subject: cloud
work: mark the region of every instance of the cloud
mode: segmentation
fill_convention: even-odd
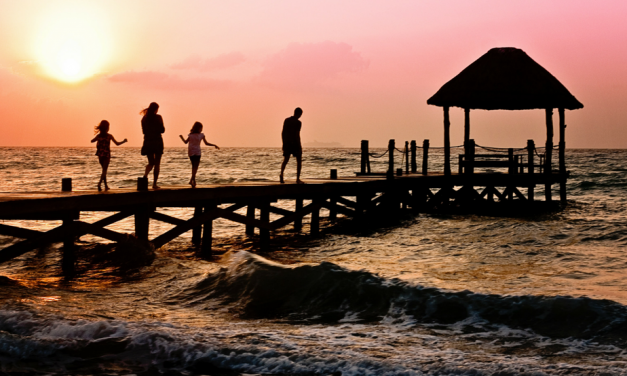
[[[232,86],[232,82],[227,80],[220,80],[205,78],[184,79],[174,75],[170,75],[162,72],[150,71],[130,71],[108,76],[109,81],[116,83],[120,83],[145,87],[156,89],[173,90],[215,90],[224,89]]]
[[[240,64],[246,61],[245,56],[239,52],[233,52],[224,54],[211,58],[203,59],[198,55],[193,55],[179,63],[171,65],[171,68],[176,69],[181,69],[186,70],[186,69],[202,71],[202,72],[229,68]]]
[[[360,53],[353,51],[353,47],[348,44],[327,41],[318,43],[292,43],[285,49],[267,59],[263,66],[263,70],[257,78],[258,82],[271,85],[288,86],[309,85],[316,84],[336,78],[342,74],[358,72],[367,69],[369,61],[363,58]]]

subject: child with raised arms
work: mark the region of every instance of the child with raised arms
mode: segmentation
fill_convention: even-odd
[[[91,141],[91,143],[97,142],[96,146],[97,150],[96,154],[99,158],[99,162],[102,168],[102,171],[100,179],[98,183],[98,191],[102,190],[101,184],[104,182],[105,190],[109,190],[106,177],[111,157],[110,150],[110,142],[112,141],[118,146],[127,142],[127,138],[120,142],[116,141],[113,135],[108,133],[110,125],[108,121],[102,120],[95,128],[95,133],[97,134]]]
[[[217,149],[220,149],[217,145],[209,143],[202,132],[203,126],[200,122],[195,122],[191,129],[187,139],[180,135],[181,140],[186,144],[188,144],[188,155],[192,165],[192,174],[189,183],[194,189],[196,186],[196,175],[199,167],[201,156],[201,141],[204,141],[205,145],[209,146],[213,146]]]

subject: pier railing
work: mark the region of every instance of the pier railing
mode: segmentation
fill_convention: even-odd
[[[536,148],[534,140],[527,140],[527,147],[517,148],[502,148],[482,146],[478,145],[471,139],[464,145],[450,147],[449,151],[457,149],[461,151],[457,156],[457,174],[474,174],[477,169],[482,169],[482,171],[503,172],[510,174],[536,174],[551,173],[555,171],[546,157],[544,148]],[[405,142],[404,149],[398,149],[394,140],[389,140],[388,147],[385,152],[378,154],[370,152],[368,140],[361,140],[361,169],[357,175],[386,175],[388,179],[393,179],[395,175],[410,174],[417,174],[428,175],[430,171],[430,152],[442,149],[445,147],[432,147],[429,140],[424,140],[420,147],[415,140]],[[380,158],[387,156],[388,163],[385,171],[373,172],[371,168],[371,158]],[[400,165],[396,165],[396,151],[402,157]],[[446,175],[450,173],[450,164],[448,168],[445,161],[445,167],[442,172]],[[418,161],[419,154],[423,154],[420,165]],[[420,148],[423,153],[418,153]]]

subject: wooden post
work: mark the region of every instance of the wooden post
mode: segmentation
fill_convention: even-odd
[[[335,208],[336,203],[337,205],[337,200],[335,196],[331,196],[333,197],[330,197],[330,201],[332,208],[333,209],[329,209],[329,219],[334,220],[337,218],[337,211]]]
[[[148,191],[148,178],[140,177],[138,178],[137,179],[137,190],[140,191]]]
[[[513,148],[509,148],[508,151],[508,174],[515,174],[516,172],[516,167],[515,163],[514,154]]]
[[[535,144],[533,140],[527,140],[528,162],[528,173],[530,177],[530,183],[528,187],[528,201],[534,201],[534,193],[535,183],[533,182],[534,168],[534,162]]]
[[[314,236],[319,234],[320,212],[320,208],[313,210],[311,214],[310,231],[311,235],[315,235]],[[315,198],[317,199],[312,200],[312,204],[316,204],[320,202],[320,199]]]
[[[303,208],[303,199],[298,197],[295,201],[295,212],[300,212]],[[302,216],[300,216],[294,220],[294,230],[299,231],[302,229]]]
[[[268,250],[270,239],[270,229],[259,228],[260,236],[260,248],[264,251]],[[260,221],[264,222],[269,224],[270,220],[270,213],[269,209],[270,203],[268,202],[263,202],[260,206]]]
[[[545,191],[545,199],[548,203],[552,201],[551,183],[552,177],[552,165],[551,167],[552,160],[553,138],[554,131],[553,130],[553,119],[552,121],[553,109],[546,108],[546,117],[547,135],[545,155],[545,165],[544,172],[546,176]]]
[[[465,160],[466,164],[465,173],[469,175],[475,174],[474,173],[475,148],[476,145],[474,139],[470,139],[465,142]]]
[[[389,154],[388,164],[387,179],[393,179],[394,177],[394,159],[395,141],[396,140],[393,139],[389,140],[388,149],[388,156]]]
[[[559,149],[559,161],[560,183],[560,200],[562,204],[567,204],[566,179],[566,174],[567,174],[565,162],[565,130],[566,126],[565,121],[565,115],[564,108],[558,108],[559,120],[559,130],[560,134]]]
[[[410,150],[411,148],[411,172],[416,174],[417,170],[417,145],[415,140],[412,140],[410,146],[411,144]]]
[[[201,242],[202,224],[200,224],[192,229],[192,244],[195,245],[199,245]],[[201,206],[197,206],[194,210],[194,217],[198,217],[198,216],[202,215],[203,209]]]
[[[370,172],[369,169],[369,141],[367,140],[362,140],[361,143],[361,174],[365,174]]]
[[[67,192],[71,192],[72,190],[72,178],[62,178],[62,191]]]
[[[444,175],[451,175],[450,154],[450,128],[449,109],[448,105],[443,107],[444,111]]]
[[[75,239],[74,216],[68,213],[68,216],[63,219],[62,226],[66,229],[63,238],[62,265],[61,265],[63,273],[67,276],[73,276],[75,272],[75,264],[76,260],[75,249]]]
[[[207,257],[211,256],[212,252],[212,240],[213,218],[204,222],[202,226],[202,234],[201,257]],[[206,213],[216,208],[218,206],[215,204],[207,204],[204,209],[205,213]]]
[[[338,177],[337,173],[337,169],[331,169],[330,172],[330,179],[333,180],[337,180]]]
[[[255,219],[255,206],[251,203],[250,202],[247,206],[246,217],[249,219]],[[247,224],[246,227],[245,233],[249,236],[253,236],[255,233],[254,226],[252,225]]]
[[[409,143],[407,140],[405,143],[405,170],[406,174],[409,174]]]
[[[135,235],[138,239],[147,241],[149,236],[149,229],[150,219],[149,215],[151,211],[152,211],[150,207],[146,206],[142,206],[137,208],[134,215],[135,225]]]
[[[469,115],[470,109],[465,107],[464,112],[464,144],[470,140],[470,120]]]
[[[429,145],[429,141],[430,140],[426,139],[423,142],[423,151],[422,170],[422,175],[427,175],[428,173],[428,157]]]

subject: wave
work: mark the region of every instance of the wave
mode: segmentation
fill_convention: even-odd
[[[210,274],[194,285],[177,294],[174,298],[179,303],[209,308],[214,308],[217,300],[245,318],[266,318],[294,320],[309,322],[371,322],[410,316],[414,324],[449,324],[460,323],[487,328],[503,325],[514,328],[529,329],[540,335],[556,338],[607,338],[624,340],[627,336],[627,307],[609,300],[597,300],[585,297],[555,296],[506,296],[473,293],[469,291],[453,292],[413,285],[394,279],[385,279],[365,271],[352,271],[327,262],[316,265],[285,266],[271,262],[261,257],[242,251],[231,255],[227,266],[215,273]]]

